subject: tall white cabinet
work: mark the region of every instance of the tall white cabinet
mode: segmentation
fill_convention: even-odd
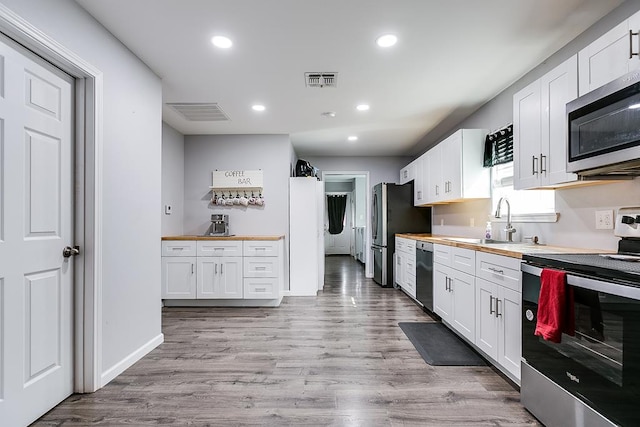
[[[577,57],[574,55],[554,69],[518,92],[514,95],[513,110],[514,140],[514,189],[526,189],[544,187],[551,187],[577,180],[577,175],[566,172],[567,155],[566,151],[567,131],[566,104],[577,97],[578,87],[578,78]]]
[[[290,227],[289,231],[290,253],[290,287],[289,296],[313,296],[317,295],[318,290],[322,290],[324,285],[324,212],[325,206],[324,183],[313,178],[307,177],[291,177],[289,188],[289,199]]]

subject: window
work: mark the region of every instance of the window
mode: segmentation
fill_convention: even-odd
[[[514,173],[513,162],[493,166],[491,174],[492,176],[492,214],[496,210],[498,201],[501,197],[505,197],[509,200],[511,208],[512,219],[530,222],[543,222],[554,221],[557,219],[555,213],[555,190],[514,190],[513,185],[513,177]],[[502,212],[506,212],[504,206]]]

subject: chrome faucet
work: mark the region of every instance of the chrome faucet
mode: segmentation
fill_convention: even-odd
[[[507,222],[506,227],[504,230],[507,236],[507,240],[512,243],[513,239],[513,234],[516,230],[512,225],[511,220],[511,216],[510,203],[506,197],[501,197],[497,204],[497,208],[495,214],[495,218],[501,218],[501,207],[503,200],[507,205]]]

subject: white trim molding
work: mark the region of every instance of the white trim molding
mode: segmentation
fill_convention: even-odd
[[[164,342],[164,335],[161,333],[130,354],[113,366],[105,371],[101,376],[101,384],[105,385],[129,368],[158,346]]]
[[[0,3],[0,31],[76,79],[76,186],[80,187],[76,194],[76,244],[81,246],[82,254],[76,266],[74,313],[74,392],[92,392],[102,387],[101,376],[102,332],[101,328],[102,250],[102,161],[103,131],[103,76],[102,72],[22,18],[4,5]]]

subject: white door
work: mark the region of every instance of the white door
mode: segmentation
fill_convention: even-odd
[[[353,225],[351,211],[351,195],[347,193],[347,198],[344,225],[342,233],[333,235],[329,233],[328,228],[328,211],[326,205],[324,210],[325,222],[326,225],[324,234],[325,246],[325,254],[335,255],[340,254],[348,255],[351,254],[351,245],[353,230]]]
[[[73,390],[72,314],[74,257],[63,258],[63,247],[73,246],[73,159],[72,120],[73,80],[44,62],[30,59],[32,55],[19,51],[3,39],[0,43],[0,310],[0,425],[20,426],[29,424],[71,394]]]

